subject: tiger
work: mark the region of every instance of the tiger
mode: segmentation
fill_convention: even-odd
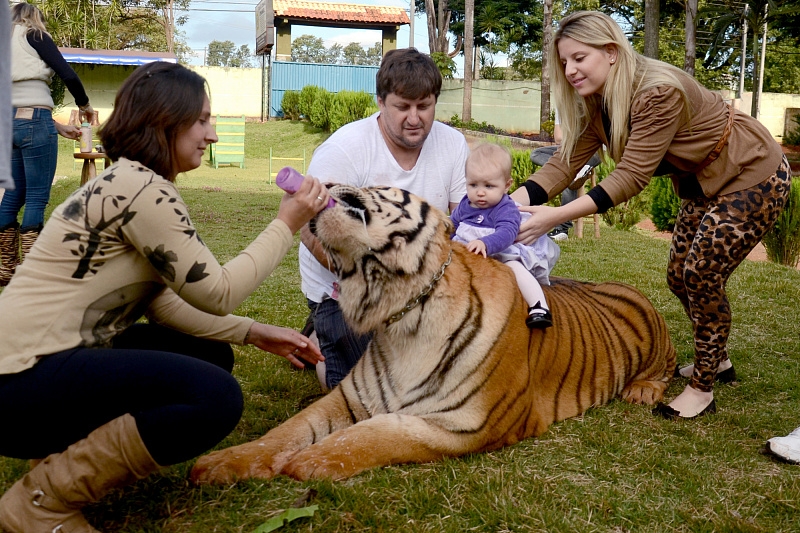
[[[630,285],[615,282],[589,283],[554,277],[550,286],[543,287],[553,316],[553,327],[543,330],[526,328],[527,306],[518,289],[511,269],[502,263],[469,252],[464,245],[450,240],[454,225],[445,214],[410,192],[390,187],[359,188],[334,184],[329,191],[336,204],[320,212],[309,226],[324,247],[339,278],[339,302],[346,321],[356,332],[374,334],[366,351],[351,372],[332,391],[255,441],[213,452],[198,459],[190,474],[194,483],[229,483],[250,478],[268,479],[281,473],[300,480],[324,478],[342,480],[370,468],[403,463],[418,463],[495,450],[544,433],[550,425],[609,402],[618,396],[633,404],[653,404],[661,399],[676,366],[676,353],[663,318],[643,294]]]

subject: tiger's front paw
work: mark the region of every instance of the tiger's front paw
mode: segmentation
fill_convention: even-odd
[[[274,477],[273,469],[267,465],[262,457],[253,457],[249,454],[243,453],[235,448],[228,448],[200,457],[192,469],[190,477],[193,484],[229,484],[253,477],[268,479]]]
[[[637,404],[653,405],[662,400],[667,386],[666,382],[655,380],[642,380],[638,381],[634,381],[627,385],[620,394],[622,398],[630,403]]]
[[[282,473],[298,480],[321,479],[341,480],[346,479],[362,471],[368,467],[357,462],[356,458],[343,454],[323,454],[306,451],[295,454],[283,465]],[[281,459],[276,456],[276,460]]]

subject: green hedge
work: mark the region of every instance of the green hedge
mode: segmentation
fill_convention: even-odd
[[[667,176],[653,177],[650,186],[652,194],[652,200],[650,210],[652,220],[654,224],[659,231],[672,231],[674,227],[681,204],[681,200],[674,191],[671,179]]]
[[[329,91],[320,88],[316,93],[316,97],[312,104],[308,118],[312,125],[324,131],[330,131],[330,115],[329,117],[333,95]]]
[[[300,108],[300,91],[287,90],[284,94],[281,103],[281,107],[284,117],[288,118],[291,120],[300,120],[301,115]]]
[[[785,266],[795,267],[800,259],[800,180],[793,178],[790,193],[785,206],[772,230],[765,235],[762,241],[767,253],[767,257],[772,261]]]
[[[302,88],[300,92],[300,97],[299,108],[301,116],[308,120],[310,120],[313,104],[317,99],[320,92],[325,90],[323,88],[313,85],[309,85]]]
[[[345,124],[368,117],[378,111],[378,107],[373,96],[363,91],[340,91],[334,95],[331,104],[331,108],[329,114],[329,119],[330,131],[335,131]]]
[[[332,93],[323,88],[312,85],[304,86],[301,91],[285,91],[281,106],[285,117],[294,120],[306,119],[314,126],[328,132],[333,132],[348,123],[365,118],[378,111],[374,96],[364,91],[341,91],[337,93]]]
[[[648,195],[643,191],[627,201],[612,208],[600,215],[603,221],[608,225],[619,229],[628,230],[632,229],[643,217],[647,213]],[[603,152],[601,155],[601,163],[596,168],[597,182],[599,183],[604,179],[615,169],[616,165],[614,161],[607,153]]]
[[[522,185],[534,171],[536,167],[531,160],[530,155],[530,151],[526,150],[521,150],[511,149],[512,161],[512,177],[513,183],[510,192],[512,192]]]

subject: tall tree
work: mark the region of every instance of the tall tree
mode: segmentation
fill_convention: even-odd
[[[449,36],[452,12],[448,4],[448,0],[439,0],[435,4],[434,0],[424,0],[425,12],[427,16],[429,47],[430,53],[443,53],[452,58],[460,52],[464,37],[458,36],[455,48],[451,53],[450,49]]]
[[[367,58],[366,65],[379,66],[383,56],[382,42],[375,42],[375,44],[367,50],[366,54]]]
[[[159,21],[164,30],[167,42],[168,52],[174,53],[175,47],[175,31],[177,25],[182,25],[185,21],[185,17],[176,17],[175,10],[186,10],[189,6],[189,0],[148,0],[149,5],[156,10],[159,15]]]
[[[474,43],[479,49],[475,56],[475,63],[478,58],[484,57],[484,70],[488,73],[495,72],[499,76],[503,75],[503,71],[495,66],[491,56],[499,52],[512,56],[519,67],[518,72],[523,73],[539,72],[541,30],[542,26],[541,13],[541,3],[537,0],[475,0],[473,33]],[[464,41],[465,29],[465,15],[464,0],[417,0],[416,7],[420,12],[425,12],[428,18],[428,32],[431,54],[440,66],[446,62],[436,58],[438,54],[444,53],[453,58],[463,47],[468,46]],[[450,50],[450,38],[455,41],[454,51]],[[590,3],[597,0],[578,0],[584,3]],[[482,53],[480,49],[486,47],[486,52]],[[474,73],[477,77],[479,71],[476,69]]]
[[[187,48],[178,29],[186,21],[186,17],[174,17],[174,10],[188,8],[190,0],[169,0],[170,4],[165,0],[48,0],[42,0],[39,6],[48,21],[48,29],[58,46],[116,50],[135,49],[159,52],[168,51],[180,56],[185,54]]]
[[[540,125],[549,120],[551,111],[550,100],[550,95],[549,56],[552,45],[553,35],[552,10],[553,6],[552,0],[544,0],[542,48],[542,63]]]
[[[654,59],[659,59],[659,37],[660,15],[660,0],[645,0],[645,32],[644,55]]]
[[[695,72],[696,48],[696,32],[698,4],[698,0],[685,0],[685,33],[686,37],[685,50],[684,69],[689,75],[694,76]]]
[[[337,64],[341,62],[343,57],[343,45],[336,43],[326,50],[323,61],[321,62],[332,64]]]
[[[366,65],[375,66],[379,65],[382,58],[382,43],[376,42],[372,47],[365,49],[359,42],[351,42],[341,50],[341,62],[345,64],[356,65]]]
[[[226,67],[247,68],[252,67],[253,61],[253,57],[247,44],[242,45],[237,49],[232,41],[220,41],[214,40],[209,43],[206,64],[209,66],[219,66]]]
[[[473,77],[473,60],[472,56],[474,48],[473,28],[474,24],[474,0],[466,0],[465,5],[465,18],[464,77],[464,86],[462,106],[462,122],[467,123],[471,122],[472,93]]]
[[[317,63],[325,63],[328,56],[325,48],[323,39],[309,34],[304,34],[293,40],[291,48],[291,60],[294,62]]]
[[[760,41],[764,36],[764,26],[768,25],[778,32],[791,36],[800,33],[794,25],[797,20],[797,14],[800,10],[800,2],[796,0],[788,0],[779,5],[772,0],[748,0],[736,2],[732,0],[722,0],[719,4],[710,4],[703,11],[703,15],[713,21],[712,32],[712,42],[705,54],[705,65],[718,68],[728,66],[742,46],[741,32],[746,19],[752,40],[750,51],[753,67],[749,70],[752,74],[752,87],[753,93],[751,115],[755,116],[759,105],[760,95],[758,90],[760,73],[761,49]],[[748,4],[748,10],[743,9],[744,4]],[[739,68],[748,68],[740,64]]]
[[[366,63],[367,55],[366,51],[358,42],[351,42],[342,50],[343,61],[345,64],[354,65],[362,65]]]

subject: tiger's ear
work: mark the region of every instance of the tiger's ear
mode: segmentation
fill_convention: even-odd
[[[446,217],[442,217],[442,219],[444,226],[446,235],[450,238],[454,231],[454,224],[453,224],[451,219],[450,218],[445,216]]]
[[[417,252],[423,250],[414,246],[410,246],[406,238],[399,236],[394,236],[392,240],[391,252],[384,254],[383,259],[385,264],[395,270],[410,274],[415,272],[420,268],[422,257]]]

